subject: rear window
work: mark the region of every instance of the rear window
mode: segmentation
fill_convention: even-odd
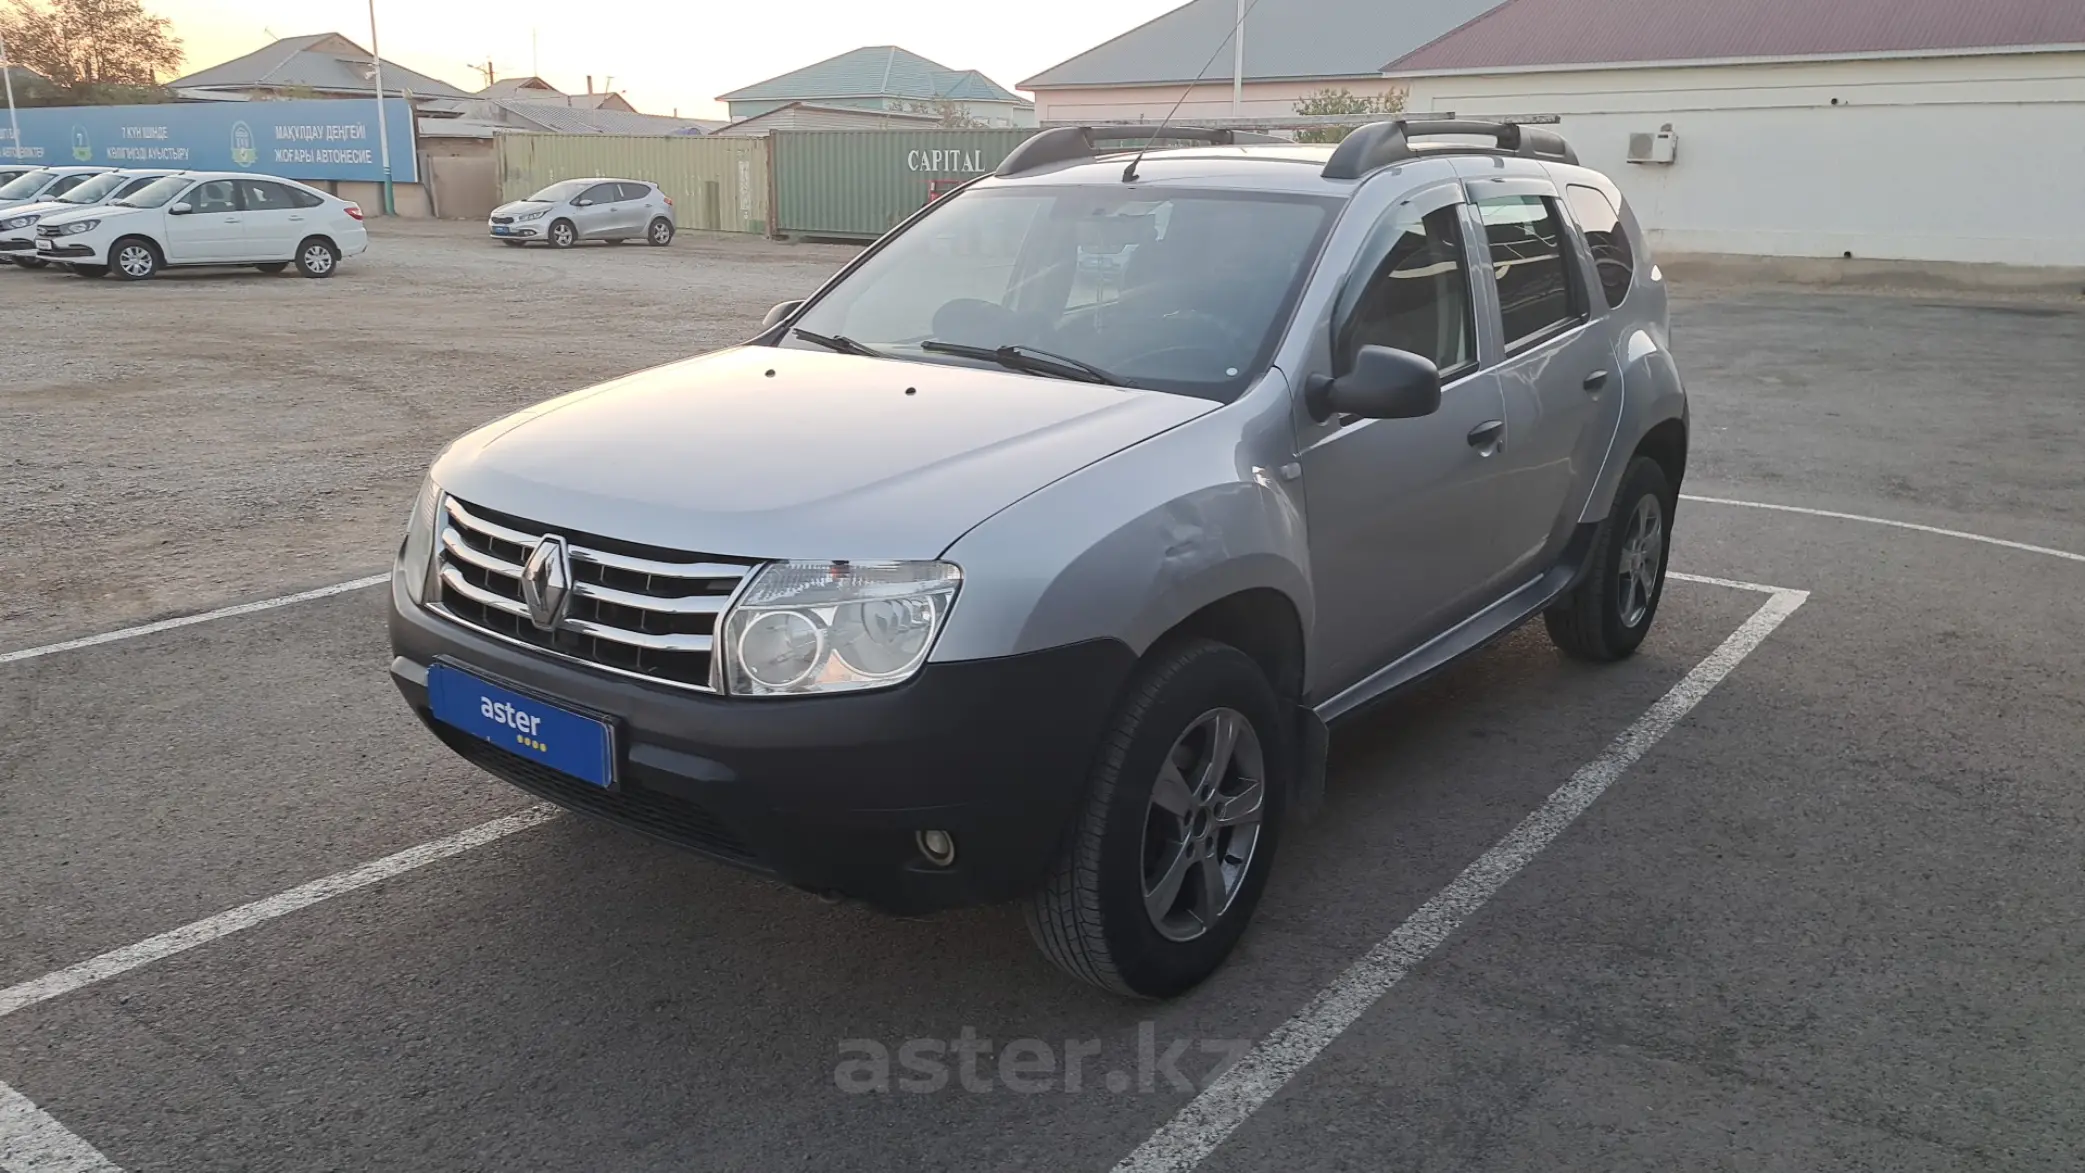
[[[1608,307],[1618,307],[1624,302],[1632,286],[1635,263],[1632,246],[1616,206],[1602,190],[1576,184],[1568,186],[1566,194],[1572,214],[1585,234],[1596,265],[1599,284]]]
[[[1581,318],[1565,252],[1567,246],[1559,218],[1550,201],[1536,196],[1516,195],[1483,200],[1478,203],[1500,299],[1507,349],[1533,342]]]

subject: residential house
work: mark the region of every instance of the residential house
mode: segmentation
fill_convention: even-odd
[[[975,70],[954,70],[897,46],[871,46],[854,50],[717,97],[726,104],[734,123],[793,103],[905,113],[953,114],[990,127],[1035,126],[1035,106]]]
[[[375,69],[370,52],[337,32],[281,39],[252,53],[176,79],[167,85],[177,96],[194,100],[240,100],[294,98],[355,98],[376,96]],[[426,101],[467,98],[468,94],[454,85],[386,61],[382,63],[385,96],[403,95],[418,105]]]

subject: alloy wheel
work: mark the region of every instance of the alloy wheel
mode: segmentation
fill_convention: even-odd
[[[1617,586],[1620,618],[1625,627],[1633,629],[1644,621],[1650,610],[1659,579],[1664,552],[1662,504],[1656,494],[1646,494],[1639,501],[1631,514],[1620,554]]]
[[[1169,750],[1152,793],[1144,828],[1142,892],[1147,915],[1160,934],[1173,941],[1191,941],[1207,933],[1235,900],[1252,866],[1265,812],[1266,788],[1263,749],[1251,722],[1235,709],[1210,710],[1190,724]]]

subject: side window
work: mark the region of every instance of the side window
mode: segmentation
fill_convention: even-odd
[[[288,190],[281,185],[273,182],[258,180],[240,180],[246,210],[255,212],[286,211],[294,206]]]
[[[619,201],[618,183],[602,183],[594,186],[583,193],[579,199],[591,201],[594,205],[613,203]]]
[[[224,213],[238,210],[234,192],[234,180],[216,180],[198,184],[183,198],[193,206],[196,213]]]
[[[650,198],[650,188],[644,183],[623,183],[619,185],[621,192],[621,198],[625,201],[642,201]]]
[[[1478,208],[1485,231],[1502,310],[1504,340],[1509,351],[1583,318],[1566,253],[1569,247],[1556,212],[1549,200],[1535,196],[1506,196],[1479,201]]]
[[[1565,191],[1571,212],[1585,234],[1596,264],[1597,273],[1607,305],[1612,308],[1622,305],[1632,286],[1635,260],[1626,229],[1621,223],[1618,210],[1602,190],[1582,185],[1569,185]]]
[[[294,207],[306,209],[319,207],[324,204],[323,198],[316,193],[296,186],[285,185],[284,189]]]
[[[1463,244],[1459,205],[1450,205],[1417,218],[1405,212],[1379,228],[1366,256],[1376,258],[1355,273],[1340,300],[1334,327],[1335,371],[1343,373],[1351,368],[1362,346],[1381,345],[1431,358],[1445,375],[1474,362],[1475,352],[1467,259]]]

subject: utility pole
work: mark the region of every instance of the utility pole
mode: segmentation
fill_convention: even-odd
[[[1242,90],[1244,55],[1245,22],[1247,11],[1246,0],[1237,0],[1234,34],[1234,65],[1232,95],[1232,118],[1242,117]]]
[[[382,66],[378,39],[375,0],[368,0],[378,127],[383,176],[383,214],[390,217],[396,214],[392,167],[388,141],[388,132],[383,93]]]

